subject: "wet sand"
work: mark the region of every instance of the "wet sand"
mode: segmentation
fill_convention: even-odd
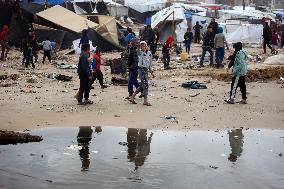
[[[224,103],[224,99],[228,98],[230,86],[230,82],[217,80],[211,77],[217,74],[230,74],[223,70],[218,70],[211,68],[198,69],[194,67],[195,62],[191,61],[179,63],[175,61],[174,65],[177,69],[166,71],[162,70],[162,62],[155,63],[155,78],[151,78],[151,82],[149,99],[153,106],[149,107],[142,106],[142,99],[137,99],[137,105],[131,104],[123,98],[127,96],[127,87],[110,85],[107,89],[101,90],[98,83],[94,84],[95,89],[91,90],[90,99],[94,101],[94,105],[79,106],[74,98],[79,86],[79,80],[75,70],[61,70],[52,65],[38,63],[35,70],[30,69],[24,70],[21,64],[21,57],[18,51],[12,50],[8,62],[0,62],[8,67],[0,67],[0,75],[7,75],[16,74],[20,77],[14,81],[10,78],[1,81],[1,85],[6,83],[9,87],[0,87],[0,130],[18,130],[48,127],[57,127],[98,126],[102,125],[121,126],[135,128],[159,128],[178,129],[182,128],[195,129],[221,129],[242,127],[247,128],[261,128],[284,129],[284,94],[283,83],[274,78],[256,82],[247,83],[248,99],[248,105],[239,104],[229,105]],[[190,90],[182,88],[178,85],[190,80],[196,80],[206,83],[208,89],[200,90]],[[48,78],[54,72],[74,77],[71,82],[60,82],[54,79]],[[69,56],[61,56],[56,63],[77,64],[78,56],[73,55]],[[108,85],[112,77],[109,66],[104,66],[103,71]],[[251,62],[250,69],[263,68],[268,66]],[[119,53],[104,54],[104,58],[118,57]],[[250,54],[262,52],[258,49],[250,49]],[[199,52],[201,48],[194,46],[193,53]],[[165,119],[165,116],[175,116],[176,120]],[[240,92],[238,91],[237,100],[240,100]],[[189,97],[196,94],[201,93],[195,97]]]

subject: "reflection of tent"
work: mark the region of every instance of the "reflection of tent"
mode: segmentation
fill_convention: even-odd
[[[262,36],[262,32],[263,26],[260,24],[221,24],[223,23],[219,24],[224,28],[224,32],[228,43],[233,43],[240,42],[240,41],[244,43],[253,43],[257,44],[261,43]]]

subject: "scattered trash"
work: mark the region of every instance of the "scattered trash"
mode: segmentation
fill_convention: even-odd
[[[72,156],[72,154],[70,153],[64,153],[62,154]]]
[[[76,69],[79,67],[75,64],[71,65],[68,64],[62,63],[57,66],[59,69]]]
[[[201,94],[199,93],[198,93],[191,95],[190,93],[189,96],[191,97],[195,97]]]
[[[123,146],[127,146],[129,144],[126,142],[119,142],[118,144]]]
[[[51,107],[46,108],[46,110],[53,110],[55,108],[53,106]]]
[[[98,151],[94,151],[96,150],[92,151],[93,153],[98,154]]]
[[[220,167],[210,165],[209,167],[213,169],[218,169]]]
[[[112,77],[111,81],[113,85],[114,83],[114,85],[127,86],[128,84],[128,80],[123,78]]]
[[[176,117],[176,116],[171,115],[169,116],[165,116],[165,119],[170,120],[174,122],[178,123],[178,121]]]
[[[60,74],[59,74],[54,77],[54,78],[60,81],[71,81],[72,80],[72,76],[68,76]]]
[[[120,151],[120,153],[126,153],[126,151]]]
[[[284,81],[284,77],[280,77],[280,80],[283,81]]]
[[[75,145],[71,145],[67,147],[67,149],[72,150],[82,150],[82,146]]]
[[[197,81],[189,81],[191,82],[186,82],[181,85],[183,88],[196,89],[207,89],[207,86],[205,84],[201,83],[200,83]]]

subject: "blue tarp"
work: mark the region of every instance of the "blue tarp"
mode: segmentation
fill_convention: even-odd
[[[57,5],[62,4],[67,0],[47,0],[49,6],[50,5]],[[41,5],[45,4],[45,0],[35,0],[32,2],[39,4],[43,4]]]
[[[186,18],[186,19],[191,20],[192,18],[192,14],[194,13],[190,12],[192,11],[184,10],[184,14]]]

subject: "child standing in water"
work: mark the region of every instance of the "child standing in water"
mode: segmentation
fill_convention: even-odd
[[[148,50],[147,45],[148,44],[144,41],[142,41],[141,43],[140,41],[141,52],[139,56],[137,57],[139,58],[138,65],[138,72],[141,83],[137,90],[134,92],[130,99],[130,102],[134,104],[138,104],[134,101],[135,97],[138,93],[143,91],[144,101],[143,105],[147,106],[151,106],[151,105],[148,101],[148,97],[149,81],[148,72],[150,72],[154,78],[152,67],[152,53]]]

